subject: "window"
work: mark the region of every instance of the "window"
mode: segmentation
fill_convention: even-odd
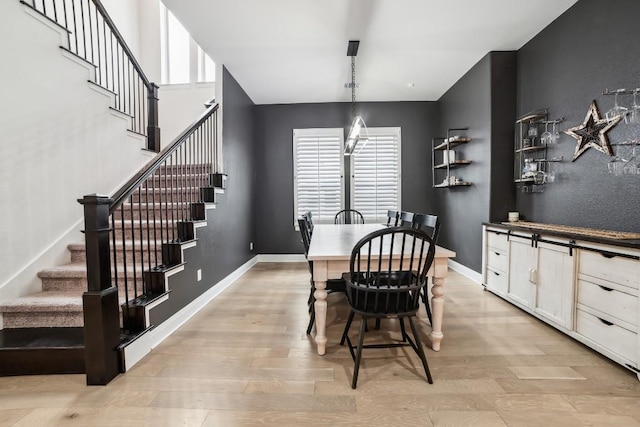
[[[198,46],[198,82],[215,82],[215,64],[213,60],[208,56],[200,46]]]
[[[294,225],[297,229],[297,217],[307,211],[311,211],[314,223],[333,223],[335,214],[344,207],[344,189],[343,172],[344,158],[343,154],[344,132],[342,128],[325,129],[294,129],[293,134],[294,188]]]
[[[401,193],[401,132],[399,127],[395,128],[368,128],[369,141],[361,148],[356,148],[357,154],[351,156],[351,173],[352,177],[350,186],[351,200],[350,207],[359,211],[363,214],[366,222],[386,222],[387,210],[399,210],[401,205],[400,197]]]
[[[161,41],[161,79],[164,84],[184,84],[190,82],[189,52],[190,46],[190,35],[182,25],[168,9],[160,2],[160,11],[161,15],[160,19]]]

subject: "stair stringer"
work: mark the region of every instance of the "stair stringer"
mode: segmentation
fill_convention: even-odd
[[[171,285],[170,278],[183,272],[188,261],[186,251],[198,245],[197,230],[208,226],[208,222],[206,220],[188,221],[184,222],[190,230],[189,232],[193,237],[181,242],[163,244],[163,253],[166,249],[165,246],[172,245],[179,246],[180,259],[171,260],[171,264],[165,268],[159,268],[152,271],[145,271],[146,278],[145,282],[150,289],[146,289],[146,294],[140,298],[134,299],[129,302],[130,317],[135,323],[130,325],[125,325],[125,329],[129,326],[130,330],[143,332],[154,326],[150,319],[151,310],[168,301],[171,297]],[[216,207],[214,203],[205,203],[205,215]],[[163,254],[163,259],[166,255]],[[125,307],[123,304],[123,311]]]

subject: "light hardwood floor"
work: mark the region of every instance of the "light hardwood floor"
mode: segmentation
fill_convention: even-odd
[[[356,391],[350,388],[353,363],[347,349],[338,345],[348,311],[343,295],[329,295],[327,355],[318,357],[313,339],[306,335],[309,276],[304,263],[258,264],[128,372],[103,387],[86,387],[84,375],[0,377],[0,426],[323,426],[640,426],[640,384],[635,375],[508,304],[454,271],[446,279],[445,334],[440,353],[425,349],[435,383],[427,384],[418,358],[410,348],[365,351]],[[396,335],[394,321],[388,320],[371,337]],[[422,312],[419,319],[426,341],[429,327]],[[357,325],[354,321],[352,335],[357,335]]]

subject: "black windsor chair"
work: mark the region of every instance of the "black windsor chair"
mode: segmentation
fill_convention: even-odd
[[[426,231],[431,237],[434,243],[437,244],[438,235],[440,226],[438,216],[429,214],[415,214],[413,220],[412,227]],[[430,307],[430,302],[428,296],[428,286],[425,286],[421,295],[423,303],[424,303],[429,323],[432,324],[432,315]]]
[[[435,246],[431,238],[425,231],[404,227],[390,227],[372,232],[360,240],[353,248],[350,259],[350,272],[342,274],[346,284],[347,299],[351,310],[341,341],[342,346],[347,341],[354,364],[354,370],[351,387],[356,388],[363,348],[381,348],[405,346],[411,346],[421,359],[428,383],[433,383],[423,348],[413,320],[418,310],[421,292],[426,283],[426,275],[434,259]],[[366,322],[370,318],[380,319],[387,318],[398,318],[402,336],[402,342],[395,341],[386,343],[365,345]],[[356,314],[360,316],[360,329],[357,346],[349,339],[349,329]],[[413,341],[406,332],[404,321],[405,317],[408,321],[413,335]]]
[[[309,271],[311,275],[310,282],[310,294],[308,300],[308,307],[310,318],[307,329],[307,335],[311,333],[315,320],[315,295],[314,297],[315,289],[315,284],[313,278],[313,263],[307,259]],[[310,232],[307,220],[304,214],[298,218],[298,223],[304,248],[305,258],[307,257],[311,240],[312,233]],[[341,279],[329,279],[326,283],[326,290],[328,293],[337,292],[344,292],[346,288],[345,280]]]

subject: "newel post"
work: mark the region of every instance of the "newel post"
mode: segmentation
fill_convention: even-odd
[[[155,83],[151,83],[148,89],[148,115],[147,136],[148,140],[147,145],[148,149],[156,152],[160,152],[160,131],[158,117],[158,91],[159,87]]]
[[[105,385],[119,373],[119,366],[117,348],[120,342],[119,306],[117,288],[111,284],[109,206],[113,200],[104,195],[92,194],[78,200],[84,207],[86,257],[88,290],[83,295],[85,356],[86,381],[88,385]]]

